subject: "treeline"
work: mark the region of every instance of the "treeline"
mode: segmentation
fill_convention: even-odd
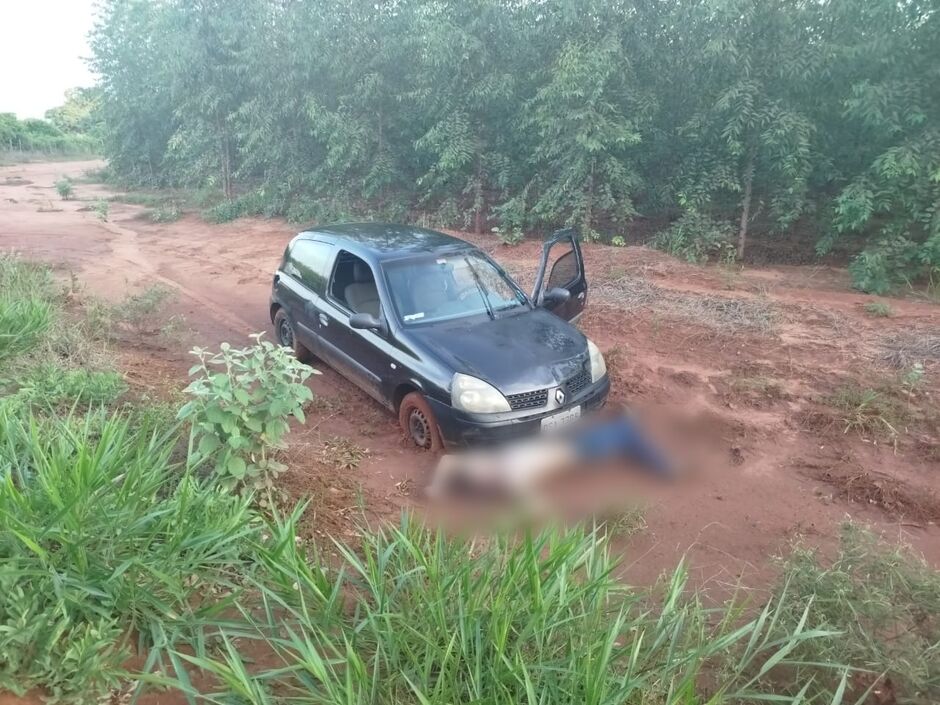
[[[38,153],[44,155],[58,155],[65,156],[94,154],[100,151],[102,126],[99,115],[100,90],[96,88],[77,88],[66,91],[64,105],[46,111],[44,119],[18,119],[14,113],[0,113],[0,152]]]
[[[746,256],[749,233],[760,232],[824,254],[837,246],[862,251],[851,266],[860,286],[875,291],[940,272],[940,22],[936,0],[321,0],[166,0],[159,3],[108,0],[92,36],[93,63],[102,80],[106,154],[119,178],[140,184],[217,186],[229,200],[216,213],[221,218],[254,212],[325,221],[353,214],[401,220],[422,212],[436,224],[513,232],[576,223],[587,237],[631,238],[641,220],[685,223],[678,237],[696,239],[696,229],[730,234],[739,256]]]

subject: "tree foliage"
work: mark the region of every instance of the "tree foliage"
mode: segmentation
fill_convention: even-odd
[[[106,0],[92,38],[93,64],[100,76],[108,158],[121,178],[151,185],[178,184],[216,187],[235,204],[225,211],[279,213],[295,218],[327,219],[352,215],[405,219],[423,213],[439,225],[510,231],[578,224],[586,234],[620,234],[637,214],[669,222],[687,211],[735,225],[739,255],[745,256],[750,234],[783,238],[808,227],[817,230],[820,254],[837,246],[866,252],[852,265],[860,283],[875,291],[940,269],[940,15],[933,0],[674,0],[322,0],[318,2],[187,0]]]

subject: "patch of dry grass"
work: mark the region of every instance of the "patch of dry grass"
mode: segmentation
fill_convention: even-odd
[[[904,369],[911,368],[918,364],[923,365],[940,362],[940,335],[924,332],[904,332],[888,335],[882,339],[881,344],[883,351],[883,360],[896,369]]]
[[[745,330],[767,333],[772,330],[776,319],[774,307],[767,301],[762,300],[674,291],[660,287],[640,277],[625,275],[614,280],[595,285],[591,292],[593,301],[601,305],[614,306],[622,310],[647,308],[665,316],[690,321],[718,329],[732,331]]]

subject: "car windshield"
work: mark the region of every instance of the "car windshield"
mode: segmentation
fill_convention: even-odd
[[[383,267],[394,303],[403,323],[407,325],[447,320],[482,314],[494,318],[511,309],[524,308],[528,305],[524,294],[489,260],[477,252],[468,251],[442,256],[436,256],[385,263]]]

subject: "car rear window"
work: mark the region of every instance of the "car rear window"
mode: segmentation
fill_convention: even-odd
[[[319,295],[324,295],[326,290],[326,283],[329,277],[333,248],[332,244],[311,240],[300,240],[296,241],[290,251],[285,271],[292,276],[298,279],[312,290]]]

